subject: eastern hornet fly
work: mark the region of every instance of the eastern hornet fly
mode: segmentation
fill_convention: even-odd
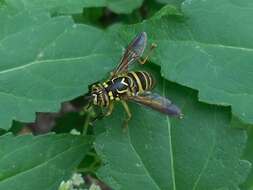
[[[95,105],[108,108],[106,115],[107,116],[111,114],[113,110],[114,101],[121,101],[126,112],[128,116],[126,122],[131,118],[131,113],[127,104],[126,101],[132,101],[137,103],[142,104],[167,115],[182,118],[182,114],[179,108],[175,105],[169,100],[163,97],[158,94],[150,92],[155,86],[155,80],[151,74],[145,71],[128,71],[128,66],[137,61],[142,64],[146,62],[150,53],[156,46],[155,44],[151,44],[150,50],[144,60],[140,60],[146,46],[147,38],[147,34],[144,32],[138,34],[127,47],[117,67],[111,73],[110,78],[106,81],[102,83],[93,84],[90,88],[88,99]]]

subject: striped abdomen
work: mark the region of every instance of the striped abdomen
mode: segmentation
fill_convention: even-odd
[[[136,95],[136,94],[140,94],[144,92],[144,91],[148,91],[152,89],[154,87],[155,83],[154,78],[153,79],[152,75],[145,71],[134,71],[126,73],[126,77],[129,77],[131,80],[131,85],[130,83],[132,93]]]

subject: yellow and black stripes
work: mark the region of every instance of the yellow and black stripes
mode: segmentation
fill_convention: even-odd
[[[132,90],[134,94],[140,94],[144,92],[144,91],[151,90],[153,87],[155,82],[153,78],[148,72],[144,71],[135,71],[137,72],[131,71],[133,72],[128,72],[127,75],[128,76],[133,80]]]

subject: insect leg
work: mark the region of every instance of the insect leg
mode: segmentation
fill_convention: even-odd
[[[122,100],[121,102],[127,114],[127,118],[125,119],[123,127],[126,129],[128,126],[128,121],[131,119],[132,115],[128,106],[126,102],[127,101]]]
[[[112,112],[114,107],[114,104],[111,102],[109,105],[107,112],[106,111],[105,116],[107,116],[111,115]]]
[[[150,56],[153,51],[157,46],[157,44],[153,43],[152,43],[146,56],[143,60],[139,59],[138,60],[139,63],[141,64],[145,64],[145,63]]]
[[[81,109],[79,113],[81,114],[79,115],[86,115],[84,114],[90,112],[93,108],[91,103],[89,103]]]

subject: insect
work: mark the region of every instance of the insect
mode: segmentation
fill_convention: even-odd
[[[122,104],[127,114],[126,123],[131,119],[131,113],[128,106],[126,102],[131,101],[147,106],[162,113],[166,114],[170,116],[174,116],[182,118],[182,114],[179,108],[175,105],[168,99],[150,91],[155,87],[155,81],[153,76],[149,72],[143,71],[128,71],[128,67],[132,64],[138,61],[140,64],[144,64],[147,60],[149,56],[152,51],[156,46],[155,44],[152,44],[146,57],[141,61],[141,57],[145,49],[147,40],[147,34],[144,32],[138,34],[127,47],[118,65],[111,73],[111,75],[107,81],[101,83],[93,84],[90,88],[88,97],[93,104],[98,106],[107,108],[106,117],[112,113],[115,101],[120,101]]]

